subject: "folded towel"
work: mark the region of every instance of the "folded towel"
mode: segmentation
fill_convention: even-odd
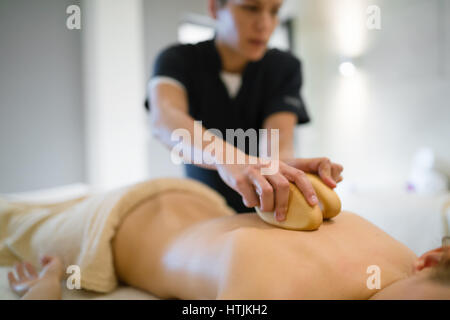
[[[11,265],[19,261],[29,261],[36,267],[40,267],[39,258],[44,254],[57,256],[61,258],[66,269],[69,265],[76,265],[80,267],[81,273],[81,288],[99,292],[109,292],[115,289],[118,283],[114,268],[113,254],[111,242],[121,222],[130,211],[144,201],[162,192],[170,190],[180,190],[187,193],[194,193],[211,202],[231,215],[236,213],[227,204],[224,197],[204,184],[195,180],[187,178],[159,178],[138,183],[109,191],[60,202],[45,204],[34,204],[23,202],[13,202],[0,198],[0,265]]]

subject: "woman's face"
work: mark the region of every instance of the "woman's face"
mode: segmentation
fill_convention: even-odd
[[[284,0],[228,0],[225,6],[217,8],[213,14],[217,21],[217,38],[245,58],[251,61],[255,61],[260,59],[264,56],[267,46],[269,40],[278,23],[278,12]]]

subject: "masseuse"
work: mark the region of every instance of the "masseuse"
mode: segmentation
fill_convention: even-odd
[[[263,211],[274,211],[279,222],[284,220],[289,199],[289,181],[296,184],[311,206],[319,203],[309,180],[305,176],[305,172],[318,174],[325,183],[333,189],[341,179],[342,166],[332,163],[327,158],[295,159],[293,145],[294,128],[298,124],[306,123],[310,120],[300,95],[302,81],[300,61],[290,53],[267,48],[268,42],[278,23],[278,12],[284,0],[208,0],[210,14],[217,22],[215,35],[213,39],[192,45],[173,45],[162,51],[156,60],[152,77],[149,84],[149,98],[146,106],[150,113],[153,134],[171,149],[181,142],[170,138],[175,129],[187,129],[192,140],[183,139],[183,149],[190,152],[182,152],[187,176],[207,184],[225,197],[229,205],[237,212],[251,212],[256,205]],[[251,153],[250,139],[246,139],[245,150],[238,149],[236,139],[226,140],[226,129],[242,130],[255,129],[258,134],[260,129],[279,129],[279,159],[276,163],[278,170],[273,174],[261,174],[261,144],[267,144],[267,154],[273,161],[277,160],[271,153],[272,148],[271,131],[267,133],[267,139],[257,139],[256,153]],[[226,162],[226,144],[245,158],[244,164],[237,163],[237,155],[233,164]],[[208,138],[199,143],[194,138],[195,120],[201,121],[201,134]],[[221,141],[225,144],[221,154],[206,147],[213,142]],[[206,161],[199,163],[193,158],[200,153]],[[219,130],[223,136],[215,135],[209,129]]]

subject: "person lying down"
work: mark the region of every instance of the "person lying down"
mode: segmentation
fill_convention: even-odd
[[[278,228],[265,222],[255,214],[237,214],[227,206],[224,198],[202,183],[190,179],[162,178],[147,181],[108,192],[43,206],[0,200],[0,265],[15,265],[16,277],[12,272],[8,275],[11,288],[25,299],[57,299],[61,297],[61,286],[67,266],[78,265],[81,271],[81,288],[98,292],[111,292],[120,283],[144,290],[160,298],[197,299],[450,299],[450,252],[447,246],[430,251],[418,257],[407,247],[358,215],[344,211],[332,219],[324,221],[316,231],[295,231]],[[375,266],[378,271],[378,286],[373,284],[373,274],[367,271]]]

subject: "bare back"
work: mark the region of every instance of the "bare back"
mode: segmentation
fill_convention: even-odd
[[[411,265],[417,257],[411,250],[359,216],[345,211],[331,221],[326,221],[317,231],[303,232],[280,229],[267,224],[254,214],[229,215],[225,212],[221,212],[199,197],[175,192],[168,192],[141,205],[125,219],[117,233],[114,243],[116,268],[119,278],[128,284],[144,289],[163,298],[206,299],[366,299],[378,291],[367,289],[367,267],[375,265],[381,270],[381,289],[395,281],[409,276],[412,272]]]

